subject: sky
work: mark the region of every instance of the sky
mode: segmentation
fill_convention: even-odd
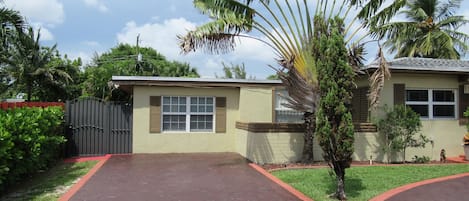
[[[48,46],[56,45],[62,55],[66,54],[70,59],[81,57],[85,64],[91,61],[93,55],[106,52],[120,43],[136,44],[137,35],[140,35],[140,46],[152,47],[168,59],[184,62],[188,62],[191,66],[196,67],[201,77],[215,77],[215,75],[223,75],[222,68],[222,62],[229,64],[245,64],[248,76],[263,79],[275,73],[269,66],[278,66],[273,51],[266,45],[258,41],[250,39],[240,39],[235,51],[221,55],[206,54],[202,50],[182,55],[177,43],[177,35],[182,35],[198,26],[208,22],[209,18],[203,15],[193,7],[192,0],[2,0],[5,6],[19,11],[35,29],[41,29],[41,44]],[[368,63],[372,61],[376,54],[376,45],[370,44],[366,46],[368,54],[366,58]],[[464,15],[469,19],[469,0],[463,0],[458,13]],[[469,24],[459,30],[469,34]],[[387,57],[392,58],[388,53]],[[469,58],[467,54],[465,59]]]

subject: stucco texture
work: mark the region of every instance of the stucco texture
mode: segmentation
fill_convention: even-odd
[[[234,122],[238,119],[239,113],[239,88],[200,88],[178,87],[144,87],[136,86],[134,89],[134,95],[133,133],[133,153],[177,153],[200,152],[233,152],[235,149],[234,143],[235,139],[235,124],[230,122]],[[201,132],[193,133],[178,133],[174,132],[150,133],[149,130],[150,123],[149,102],[150,96],[203,96],[226,97],[226,112],[227,116],[226,133],[205,133]]]
[[[455,119],[422,119],[422,133],[434,142],[433,146],[429,142],[425,148],[409,148],[406,152],[406,160],[410,160],[415,156],[429,156],[431,160],[439,160],[440,150],[445,148],[447,157],[454,157],[463,154],[462,137],[466,132],[465,126],[459,126],[458,117],[457,115]],[[391,79],[386,81],[381,95],[379,107],[372,113],[371,118],[372,122],[377,120],[383,115],[384,107],[393,107],[393,84],[401,83],[405,84],[406,89],[458,89],[459,84],[457,75],[441,74],[393,73]],[[456,104],[456,111],[458,111],[458,107]],[[459,100],[457,96],[455,100]]]

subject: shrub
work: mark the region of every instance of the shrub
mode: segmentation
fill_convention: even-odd
[[[420,157],[416,155],[415,155],[413,159],[413,162],[416,163],[426,163],[430,162],[430,157],[426,156],[420,156]]]
[[[60,155],[61,144],[65,142],[63,134],[63,112],[60,107],[36,108],[19,108],[9,109],[5,111],[0,110],[0,118],[1,122],[0,127],[0,190],[4,189],[10,184],[15,182],[20,178],[25,175],[31,174],[49,167],[51,163],[55,161]]]
[[[403,162],[405,162],[405,155],[407,147],[425,147],[425,144],[430,140],[420,133],[421,126],[422,127],[419,115],[415,112],[409,107],[404,105],[396,105],[393,109],[387,112],[385,117],[379,121],[377,125],[379,133],[385,136],[385,142],[386,146],[384,151],[387,153],[402,152],[403,154]],[[389,154],[388,156],[388,163],[389,161]]]

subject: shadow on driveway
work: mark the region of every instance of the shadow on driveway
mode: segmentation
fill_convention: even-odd
[[[280,200],[285,201],[299,199],[247,165],[248,161],[237,153],[195,153],[193,154],[140,154],[112,156],[96,174],[70,199],[76,201],[134,200],[169,201],[219,201],[223,200],[242,201]]]

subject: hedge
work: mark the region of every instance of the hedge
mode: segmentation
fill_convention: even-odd
[[[31,107],[32,108],[25,107],[23,108],[15,108],[4,110],[0,110],[0,191],[4,190],[10,185],[16,182],[21,178],[27,175],[33,174],[40,170],[46,169],[60,157],[62,144],[66,141],[63,135],[63,111],[61,107],[49,107],[45,108]]]

